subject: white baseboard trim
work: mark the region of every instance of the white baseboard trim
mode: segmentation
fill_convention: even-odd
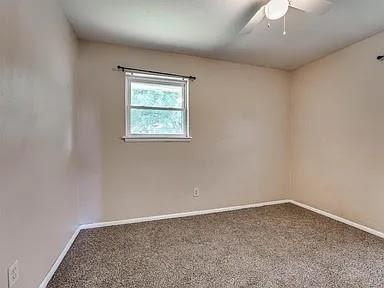
[[[64,248],[47,274],[40,285],[39,288],[45,288],[48,284],[51,279],[59,266],[75,240],[81,229],[78,227],[72,236],[69,240]]]
[[[301,207],[332,219],[354,227],[361,230],[384,239],[384,233],[343,218],[305,204],[292,200],[278,200],[274,201],[251,204],[204,210],[162,215],[137,218],[122,220],[104,222],[80,225],[71,238],[55,262],[39,287],[40,288],[45,288],[67,253],[74,241],[81,230],[128,224],[153,221],[168,219],[179,218],[202,215],[216,213],[232,211],[250,208],[254,208],[266,206],[290,203]]]
[[[351,226],[369,233],[379,237],[384,238],[384,233],[365,226],[346,219],[324,211],[299,202],[292,200],[278,200],[274,201],[228,207],[186,212],[153,216],[128,219],[88,224],[84,224],[80,226],[81,230],[85,229],[89,229],[128,224],[162,220],[168,219],[179,218],[202,215],[216,213],[252,208],[289,203],[296,205],[316,213]]]
[[[346,219],[324,211],[310,206],[293,200],[289,200],[289,202],[293,204],[322,215],[332,219],[338,221],[356,228],[366,232],[372,234],[381,238],[384,238],[384,233],[365,226]]]
[[[77,236],[81,230],[111,226],[144,222],[184,217],[201,215],[208,214],[231,211],[243,209],[260,207],[265,206],[289,203],[291,200],[278,200],[276,201],[264,202],[260,203],[244,205],[228,207],[197,211],[186,212],[154,216],[147,217],[135,218],[124,220],[112,221],[80,225],[66,245],[62,252],[57,259],[44,279],[38,288],[45,288],[51,279],[64,258]]]
[[[264,202],[244,205],[227,207],[221,208],[217,208],[205,210],[194,211],[177,213],[145,217],[122,220],[104,222],[88,224],[84,224],[80,226],[80,230],[86,229],[90,229],[111,226],[128,224],[144,222],[154,221],[167,219],[180,218],[201,215],[239,210],[243,209],[274,205],[288,203],[290,203],[290,200],[278,200],[276,201]]]

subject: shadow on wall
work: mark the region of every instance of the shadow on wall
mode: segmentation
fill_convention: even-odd
[[[79,96],[76,105],[77,110],[76,113],[77,117],[76,121],[77,125],[76,134],[77,161],[78,177],[79,211],[79,220],[81,224],[93,223],[96,219],[100,219],[102,215],[102,170],[101,165],[102,159],[100,126],[101,128],[101,114],[99,102],[95,100],[92,94],[84,93],[79,86],[78,91]],[[81,75],[79,79],[81,80]]]

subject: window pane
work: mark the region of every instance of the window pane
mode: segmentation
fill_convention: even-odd
[[[158,107],[171,108],[182,108],[183,104],[183,88],[180,86],[163,85],[159,84],[154,84],[135,82],[131,82],[131,105],[138,106]]]
[[[184,134],[183,124],[184,120],[184,111],[153,110],[145,109],[138,109],[132,108],[130,114],[131,134],[165,134],[169,135],[176,134]]]

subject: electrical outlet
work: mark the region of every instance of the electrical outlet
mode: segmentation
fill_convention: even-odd
[[[199,188],[197,187],[195,187],[193,191],[193,197],[199,197]]]
[[[19,278],[19,270],[18,261],[16,260],[8,269],[8,287],[10,288],[14,286]]]

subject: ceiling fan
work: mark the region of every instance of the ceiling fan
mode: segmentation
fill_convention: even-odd
[[[316,14],[320,15],[324,14],[330,10],[333,4],[333,3],[327,0],[260,0],[256,12],[253,16],[242,29],[239,34],[247,34],[251,32],[257,24],[261,22],[265,17],[269,20],[277,20],[284,17],[284,35],[286,35],[285,24],[285,15],[287,14],[289,7],[291,7],[302,11]]]

